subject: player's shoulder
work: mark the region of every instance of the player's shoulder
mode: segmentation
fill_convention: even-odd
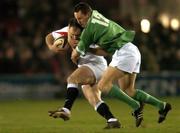
[[[68,26],[65,27],[59,30],[60,31],[64,32],[68,32]]]
[[[56,30],[52,32],[52,35],[55,39],[61,37],[67,37],[68,33],[68,26],[65,27],[61,29],[57,30]]]

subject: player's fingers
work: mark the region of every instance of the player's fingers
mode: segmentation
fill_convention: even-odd
[[[49,117],[50,116],[54,115],[52,113],[48,113]]]
[[[53,118],[57,118],[59,116],[55,113],[53,114],[52,115]]]
[[[51,116],[56,112],[54,111],[48,111],[48,115]]]
[[[57,118],[57,116],[53,116],[53,118]]]
[[[72,57],[71,58],[72,62],[77,65],[77,63],[76,58]]]

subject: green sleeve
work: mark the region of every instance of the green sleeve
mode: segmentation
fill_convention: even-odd
[[[129,31],[124,31],[120,37],[122,40],[126,42],[126,43],[134,41],[133,40],[135,35],[135,31],[131,31],[127,30]]]
[[[77,52],[81,55],[85,55],[89,48],[89,47],[93,42],[93,36],[91,30],[91,25],[88,25],[83,31],[81,34],[80,40],[76,48]]]

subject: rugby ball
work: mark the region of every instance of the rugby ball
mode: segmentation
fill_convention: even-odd
[[[66,46],[67,42],[67,37],[60,37],[56,39],[55,38],[53,45],[57,45],[55,46],[59,48],[64,48]]]

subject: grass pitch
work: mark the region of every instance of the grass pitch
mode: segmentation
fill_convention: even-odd
[[[123,128],[118,129],[104,130],[103,128],[107,122],[101,117],[100,117],[88,103],[87,101],[82,98],[77,100],[72,110],[72,116],[70,120],[65,122],[60,119],[54,119],[48,116],[47,111],[56,109],[59,106],[63,105],[63,100],[52,100],[48,101],[44,100],[42,101],[37,100],[29,101],[20,100],[12,101],[0,101],[0,133],[180,133],[180,108],[179,101],[180,103],[180,98],[165,98],[161,99],[171,103],[173,108],[167,116],[167,120],[160,124],[157,123],[158,115],[158,109],[150,105],[145,105],[144,114],[144,120],[141,127],[137,128],[136,129],[134,119],[131,115],[131,108],[126,104],[114,99],[103,99],[107,102],[115,116],[119,119],[123,126]]]

